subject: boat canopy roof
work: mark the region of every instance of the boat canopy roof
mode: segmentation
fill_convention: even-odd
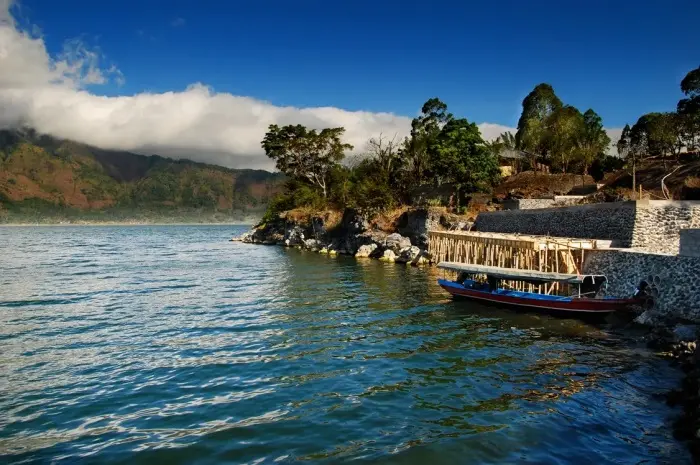
[[[535,282],[563,282],[575,284],[583,283],[587,277],[589,282],[598,283],[604,282],[607,278],[603,275],[580,275],[517,269],[471,264],[452,262],[439,262],[438,268],[471,274],[483,274],[494,278],[518,281]]]

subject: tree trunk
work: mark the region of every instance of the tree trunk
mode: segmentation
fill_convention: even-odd
[[[637,199],[636,198],[636,159],[637,158],[633,157],[632,164],[632,182],[633,198]]]

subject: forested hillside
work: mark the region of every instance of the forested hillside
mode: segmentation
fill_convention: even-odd
[[[0,133],[0,222],[28,220],[42,222],[51,218],[112,220],[207,221],[237,220],[256,217],[265,209],[271,197],[281,190],[284,178],[282,174],[259,170],[236,170],[184,160],[175,160],[154,155],[147,156],[121,151],[104,150],[71,141],[39,135],[32,130],[10,131],[3,129]]]

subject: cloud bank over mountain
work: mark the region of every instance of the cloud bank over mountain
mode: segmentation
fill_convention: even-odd
[[[217,92],[202,83],[194,83],[183,90],[160,93],[142,93],[126,96],[103,96],[90,91],[87,87],[113,82],[120,83],[125,78],[115,65],[103,62],[102,54],[86,46],[79,40],[66,41],[62,52],[51,57],[40,34],[21,28],[13,15],[13,0],[0,0],[0,127],[31,126],[40,132],[109,149],[127,150],[214,163],[230,167],[273,168],[272,163],[264,155],[259,144],[270,124],[301,124],[314,128],[343,126],[346,130],[345,139],[354,146],[357,154],[365,148],[367,140],[380,134],[402,137],[410,132],[410,118],[393,114],[346,110],[330,107],[308,108],[282,107],[250,97]],[[479,125],[485,139],[490,140],[513,128],[491,123],[483,123]]]

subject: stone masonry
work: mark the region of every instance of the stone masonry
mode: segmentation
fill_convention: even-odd
[[[538,235],[613,240],[613,247],[630,247],[632,243],[634,226],[635,210],[634,202],[619,202],[552,208],[488,212],[480,213],[476,221],[474,229],[478,231],[532,235]]]
[[[680,230],[683,229],[700,227],[700,202],[694,201],[641,201],[637,203],[632,243],[631,246],[654,252],[678,254],[680,247]]]
[[[554,196],[551,198],[525,199],[511,199],[503,201],[503,208],[506,210],[515,210],[538,209],[574,205],[581,201],[585,196]]]
[[[478,216],[475,226],[477,231],[599,239],[613,240],[612,247],[637,248],[652,252],[675,254],[679,253],[681,229],[700,227],[700,202],[694,201],[645,201],[615,202],[552,208],[490,212],[482,213]]]
[[[658,292],[654,306],[641,315],[639,321],[643,323],[653,323],[662,319],[676,320],[681,319],[696,322],[700,320],[700,258],[696,257],[675,256],[640,252],[632,250],[596,250],[588,253],[583,269],[584,274],[603,274],[609,278],[606,295],[618,297],[630,297],[642,281],[654,281]]]

